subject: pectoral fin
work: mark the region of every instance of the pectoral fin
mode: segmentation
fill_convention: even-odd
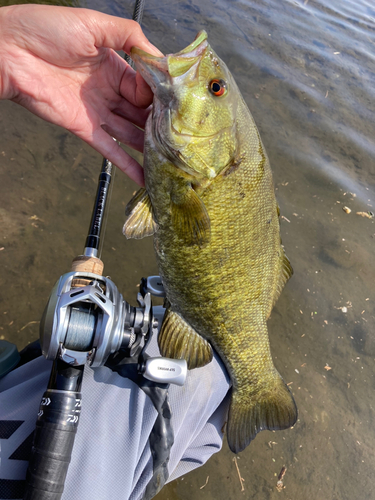
[[[209,242],[210,238],[210,220],[205,205],[191,186],[187,186],[182,196],[179,191],[178,196],[171,196],[171,211],[173,228],[179,238],[181,238],[188,246],[196,245],[203,246]]]
[[[133,238],[136,239],[140,239],[144,237],[149,236],[155,233],[158,227],[154,219],[151,201],[147,192],[144,188],[140,188],[130,201],[126,207],[125,214],[128,217],[123,227],[123,233],[127,239]]]
[[[158,339],[159,348],[162,355],[173,359],[186,359],[189,369],[200,367],[209,363],[213,357],[213,352],[209,343],[202,337],[177,313],[167,309]]]

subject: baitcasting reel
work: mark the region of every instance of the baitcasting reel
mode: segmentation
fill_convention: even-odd
[[[138,368],[145,378],[155,382],[183,385],[187,374],[186,361],[159,357],[146,359],[143,354],[153,333],[157,333],[160,328],[165,308],[159,307],[152,308],[151,295],[163,297],[165,293],[159,276],[152,276],[142,280],[137,299],[139,307],[134,307],[125,301],[115,285],[109,278],[94,273],[77,271],[64,274],[55,284],[41,321],[40,332],[42,352],[46,358],[51,360],[60,359],[73,367],[88,364],[92,367],[103,366],[110,355],[120,350],[125,350],[127,356],[140,359]]]

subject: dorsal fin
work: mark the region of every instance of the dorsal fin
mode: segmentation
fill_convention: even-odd
[[[150,198],[145,188],[140,188],[135,194],[126,207],[125,214],[128,217],[123,227],[123,234],[128,238],[140,239],[144,237],[149,236],[155,233],[158,227],[154,219],[152,206]]]
[[[162,355],[173,359],[186,359],[189,369],[200,367],[209,363],[213,357],[213,352],[209,343],[202,337],[177,313],[167,308],[158,339],[159,348]]]

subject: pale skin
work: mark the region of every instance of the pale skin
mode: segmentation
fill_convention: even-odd
[[[92,10],[40,5],[19,5],[0,8],[0,99],[8,99],[20,104],[41,118],[67,129],[82,139],[117,166],[140,185],[144,185],[142,167],[124,151],[112,137],[138,151],[143,151],[144,127],[154,95],[146,83],[115,51],[122,50],[129,54],[132,47],[136,46],[155,55],[162,55],[147,39],[138,24],[133,21],[103,14]]]

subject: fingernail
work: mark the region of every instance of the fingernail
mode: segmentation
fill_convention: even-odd
[[[164,55],[159,49],[149,42],[147,44],[149,48],[151,54],[160,57],[164,57]]]

